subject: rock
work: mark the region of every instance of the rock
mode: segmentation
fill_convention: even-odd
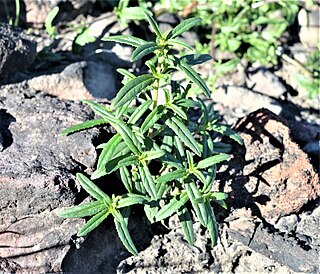
[[[40,28],[44,26],[46,18],[48,14],[54,7],[59,6],[60,10],[57,16],[57,22],[65,21],[69,22],[77,16],[93,8],[93,6],[96,1],[94,0],[84,0],[80,1],[74,0],[24,0],[26,7],[26,20],[28,24],[32,24],[36,28]]]
[[[97,130],[92,130],[65,137],[59,136],[59,132],[64,128],[88,119],[92,114],[88,108],[78,103],[69,102],[31,91],[23,84],[2,86],[0,90],[0,131],[5,141],[0,156],[0,207],[1,211],[0,222],[0,272],[13,273],[20,272],[37,273],[60,272],[63,259],[70,248],[70,239],[85,222],[81,219],[63,219],[57,216],[57,212],[62,208],[71,206],[81,201],[80,187],[76,181],[74,174],[80,171],[90,173],[96,161],[96,153],[92,142],[97,134]]]
[[[276,98],[280,98],[287,91],[285,87],[280,81],[278,77],[273,74],[273,73],[266,69],[260,68],[255,72],[249,75],[246,81],[247,86],[254,90],[267,96],[270,96]]]
[[[34,60],[36,56],[36,42],[32,41],[31,37],[23,33],[19,30],[15,28],[11,27],[7,24],[0,24],[0,79],[8,76],[15,72],[24,68],[31,64]]]
[[[235,123],[239,118],[243,117],[251,112],[255,111],[260,108],[266,108],[277,114],[279,114],[282,110],[281,105],[274,99],[264,95],[255,92],[245,88],[233,86],[228,86],[228,87],[216,89],[218,90],[212,94],[212,101],[216,102],[215,109],[220,115],[225,116],[229,124]]]
[[[77,100],[99,98],[106,98],[111,100],[115,95],[117,93],[118,87],[115,70],[112,66],[105,62],[82,61],[80,62],[74,63],[68,66],[60,73],[35,77],[27,81],[29,87],[36,90],[40,90],[61,98],[73,100]]]
[[[320,142],[319,140],[317,141],[313,141],[308,143],[303,147],[303,151],[304,151],[310,155],[312,155],[318,158],[319,160],[320,156]]]
[[[245,159],[237,161],[245,163],[243,170],[243,174],[235,179],[230,188],[234,187],[230,196],[237,197],[243,197],[243,203],[247,199],[251,206],[255,205],[256,214],[261,214],[262,218],[273,225],[280,217],[288,215],[298,211],[301,207],[309,201],[317,198],[320,194],[320,187],[318,175],[314,170],[307,156],[290,137],[290,131],[285,120],[265,109],[260,109],[239,121],[235,128],[242,138],[246,149]]]
[[[310,10],[302,9],[299,11],[298,16],[298,20],[300,27],[299,37],[301,42],[307,47],[312,48],[316,48],[316,47],[319,42],[319,30],[320,32],[319,15],[320,10],[319,6],[314,5]]]
[[[317,246],[319,250],[320,248],[320,237],[319,233],[320,221],[320,206],[319,206],[310,214],[306,214],[308,213],[301,214],[301,219],[297,227],[297,233],[308,237],[311,239],[310,244]]]
[[[283,217],[280,218],[274,226],[276,228],[282,232],[290,233],[295,231],[299,220],[298,221],[298,216],[295,214],[291,214],[291,215]]]

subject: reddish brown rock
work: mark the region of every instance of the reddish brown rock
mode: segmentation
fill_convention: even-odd
[[[251,196],[262,217],[268,222],[273,223],[280,217],[298,211],[305,204],[309,201],[317,198],[320,194],[320,187],[318,174],[314,170],[308,159],[308,157],[290,137],[290,131],[285,120],[265,109],[261,109],[252,113],[237,124],[236,129],[244,141],[246,150],[245,159],[245,164],[242,177],[236,178],[243,183],[248,196]]]

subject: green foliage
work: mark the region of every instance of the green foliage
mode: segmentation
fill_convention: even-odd
[[[142,206],[150,223],[158,222],[174,214],[178,215],[186,240],[192,245],[194,241],[193,220],[197,219],[208,230],[214,246],[218,236],[218,226],[216,221],[212,201],[225,207],[224,199],[228,196],[223,193],[212,191],[218,164],[228,159],[228,155],[221,152],[228,152],[229,146],[214,141],[214,131],[228,136],[241,144],[242,140],[229,128],[217,124],[217,116],[212,107],[199,98],[189,97],[191,87],[196,84],[206,96],[210,96],[210,91],[200,76],[191,66],[208,61],[211,57],[206,54],[179,56],[173,54],[174,40],[185,31],[200,23],[201,19],[195,18],[184,21],[169,32],[162,33],[154,19],[145,11],[145,18],[149,23],[156,35],[155,41],[149,42],[129,36],[104,37],[105,41],[118,42],[128,44],[136,48],[133,52],[132,59],[136,60],[143,57],[149,57],[147,63],[151,73],[136,76],[123,69],[118,70],[125,78],[124,85],[117,94],[111,105],[106,106],[90,101],[85,101],[100,118],[65,129],[62,134],[66,135],[77,131],[104,124],[110,124],[117,132],[111,139],[96,148],[101,149],[96,171],[91,175],[91,180],[82,174],[77,174],[77,179],[82,186],[96,201],[66,209],[60,213],[60,217],[73,218],[92,216],[77,235],[84,236],[95,228],[110,215],[114,218],[115,225],[122,242],[129,252],[136,256],[137,252],[128,230],[128,213],[131,206],[136,205]],[[91,181],[115,172],[125,189],[122,194],[109,196]],[[187,79],[187,84],[174,81],[172,75],[174,71],[181,71]],[[189,109],[197,109],[200,115],[197,121],[192,122]],[[159,102],[159,95],[165,99]],[[138,100],[139,105],[132,104]]]
[[[55,26],[53,26],[53,21],[54,19],[57,15],[59,11],[59,7],[56,6],[49,12],[45,20],[45,28],[47,32],[51,37],[55,37],[57,34]]]
[[[305,67],[310,73],[310,75],[302,74],[301,73],[296,75],[295,77],[299,85],[305,89],[308,93],[308,98],[311,99],[317,95],[320,94],[320,44],[317,49],[312,52],[307,58],[307,63],[306,61]]]

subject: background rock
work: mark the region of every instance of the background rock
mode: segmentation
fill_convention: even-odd
[[[0,24],[0,79],[5,77],[13,73],[26,67],[31,64],[34,60],[36,56],[36,42],[32,41],[30,37],[23,33],[19,30],[9,26],[8,24]]]
[[[77,100],[99,98],[106,98],[111,100],[115,95],[117,93],[119,84],[118,83],[115,72],[115,68],[105,62],[84,61],[80,62],[77,62],[67,66],[62,72],[49,75],[44,75],[33,78],[27,81],[29,87],[36,90],[42,91],[61,98],[73,100]]]
[[[61,208],[70,206],[80,202],[83,196],[80,192],[80,186],[76,183],[74,173],[81,171],[90,173],[96,161],[96,152],[92,143],[98,131],[93,130],[82,133],[77,133],[69,137],[62,137],[58,134],[63,128],[83,121],[92,115],[88,108],[80,104],[61,100],[28,90],[23,84],[4,86],[0,88],[0,133],[5,136],[0,155],[0,207],[1,211],[0,224],[0,271],[13,273],[18,271],[39,273],[44,272],[61,272],[61,263],[70,247],[69,243],[71,238],[85,221],[78,219],[62,219],[57,216],[57,211]]]

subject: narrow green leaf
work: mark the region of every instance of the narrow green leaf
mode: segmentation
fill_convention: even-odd
[[[90,180],[84,175],[80,173],[77,173],[76,176],[77,179],[80,184],[91,196],[95,198],[99,201],[103,201],[104,199],[107,203],[111,203],[112,199],[99,188]]]
[[[152,111],[146,118],[142,124],[141,127],[141,132],[144,134],[148,129],[153,127],[156,122],[161,118],[164,113],[164,108],[162,105],[158,105],[160,106],[155,107]]]
[[[52,25],[54,19],[58,13],[59,12],[59,8],[60,7],[56,6],[47,14],[45,21],[45,28],[47,32],[50,36],[55,36],[56,34],[56,30],[55,26]]]
[[[204,169],[213,166],[213,165],[221,162],[228,159],[229,157],[229,155],[227,154],[218,154],[220,155],[215,155],[207,158],[198,162],[197,167],[197,168],[202,169]]]
[[[206,184],[206,179],[202,172],[200,170],[194,169],[192,170],[192,174],[194,174],[197,178],[199,180],[204,184]]]
[[[161,157],[165,154],[165,152],[161,150],[157,150],[153,151],[149,151],[143,152],[142,157],[145,161],[149,161],[155,159],[157,159]]]
[[[142,45],[148,41],[129,35],[119,35],[117,36],[106,36],[101,39],[101,40],[105,41],[123,43],[121,44],[126,44],[130,45],[134,47],[138,47],[138,46]]]
[[[127,168],[125,167],[121,167],[120,170],[120,176],[123,183],[128,192],[131,193],[132,191],[132,183],[131,176]]]
[[[193,70],[193,68],[184,62],[179,60],[180,61],[176,62],[176,65],[180,71],[184,72],[188,78],[198,86],[204,93],[207,97],[209,97],[211,96],[209,88],[207,86],[203,80],[196,71]]]
[[[123,105],[128,102],[131,102],[134,98],[135,100],[136,96],[153,83],[155,79],[152,75],[148,74],[144,74],[139,76],[134,79],[130,80],[127,84],[120,89],[112,103],[112,106],[114,109],[119,107]]]
[[[115,149],[120,143],[122,139],[120,134],[118,133],[117,133],[107,142],[100,154],[99,157],[97,165],[97,169],[99,170],[104,169],[107,163],[112,157]]]
[[[138,121],[142,116],[149,108],[152,105],[153,101],[154,100],[147,100],[138,107],[135,110],[131,115],[129,119],[128,118],[128,123],[133,124],[137,123]]]
[[[120,213],[118,213],[116,218],[114,218],[114,221],[118,235],[121,241],[128,251],[135,256],[139,255],[138,254],[138,252],[133,242],[129,232],[125,221],[123,217]]]
[[[243,141],[239,135],[238,135],[232,130],[228,127],[223,125],[212,125],[211,128],[214,131],[218,132],[223,135],[227,136],[234,140],[241,145],[243,145]]]
[[[211,192],[209,196],[211,200],[212,198],[214,201],[218,201],[227,199],[228,197],[229,196],[225,193],[221,192]]]
[[[113,114],[109,111],[107,110],[105,106],[102,105],[92,101],[87,100],[83,100],[82,102],[90,106],[93,111],[97,114],[103,118],[107,121],[110,122],[110,120],[111,120],[115,118]]]
[[[104,209],[105,209],[106,206],[105,205],[102,201],[96,201],[88,203],[87,203],[69,208],[66,209],[59,213],[58,215],[63,218],[79,218],[89,216],[91,216],[99,212]]]
[[[157,198],[157,191],[155,183],[149,170],[147,166],[145,165],[141,166],[139,166],[139,171],[143,185],[148,193],[152,198],[154,200],[158,199]]]
[[[95,119],[97,120],[92,120],[84,122],[83,123],[72,126],[69,127],[60,132],[60,135],[68,135],[68,134],[80,131],[94,127],[100,125],[108,123],[106,120],[102,119]]]
[[[114,119],[111,124],[117,131],[121,136],[124,141],[127,145],[130,150],[137,156],[142,149],[140,144],[137,138],[130,128],[126,125],[123,121]]]
[[[188,210],[184,205],[178,212],[178,214],[181,226],[185,237],[189,244],[193,245],[194,241],[195,241],[195,234],[194,232],[192,219],[190,214]]]
[[[153,201],[144,206],[144,210],[148,219],[152,225],[155,221],[155,217],[159,210],[159,205],[158,201]]]
[[[118,205],[117,203],[117,208],[121,208],[130,206],[136,204],[144,204],[148,203],[150,199],[146,196],[138,194],[128,194],[127,197],[125,197],[119,200]]]
[[[185,112],[178,106],[174,104],[170,104],[168,107],[173,111],[173,114],[175,114],[181,117],[182,119],[187,120],[188,120],[188,118]]]
[[[165,219],[170,216],[184,206],[184,205],[189,199],[189,198],[186,192],[182,193],[178,196],[172,198],[169,203],[162,207],[158,212],[155,217],[156,221],[160,221]]]
[[[107,218],[110,212],[109,213],[109,209],[105,209],[92,217],[80,230],[77,235],[77,236],[81,237],[86,235],[93,230]]]
[[[150,53],[155,51],[157,48],[157,44],[154,42],[147,42],[142,45],[138,46],[133,52],[131,57],[132,59],[132,61],[136,61],[146,55]]]
[[[180,35],[194,26],[199,24],[202,20],[201,18],[190,18],[183,21],[170,31],[167,36],[167,39],[174,38]]]
[[[162,34],[158,25],[151,15],[146,11],[144,11],[144,13],[150,25],[154,31],[156,35],[160,38],[162,37]]]
[[[203,197],[197,188],[194,182],[189,182],[191,183],[186,183],[185,186],[186,189],[192,205],[200,222],[203,226],[206,226],[207,224],[208,218],[205,205],[203,204],[205,203],[198,203],[197,200],[202,200]]]
[[[206,201],[205,204],[206,209],[208,216],[207,228],[208,228],[211,240],[211,244],[213,248],[216,245],[218,237],[218,227],[214,212],[212,206],[211,206],[209,201]]]
[[[173,137],[169,135],[165,135],[163,138],[161,148],[163,150],[170,154],[172,150],[173,142]]]
[[[180,107],[186,107],[188,108],[193,107],[191,108],[195,107],[199,107],[199,103],[198,102],[191,99],[179,99],[175,101],[174,100],[174,104]]]
[[[207,54],[189,54],[191,55],[186,55],[182,57],[181,56],[181,60],[187,64],[192,66],[195,65],[201,64],[208,61],[212,59],[211,55]]]
[[[134,155],[127,157],[123,159],[118,162],[118,168],[127,166],[137,164],[138,162],[138,156]]]
[[[129,165],[131,161],[132,163],[131,154],[132,153],[126,153],[128,154],[120,155],[112,159],[107,163],[105,168],[106,174],[109,174],[114,172],[120,168],[121,167],[126,165],[124,161],[124,164],[120,165],[120,163],[123,159],[125,161],[125,159],[129,158]],[[135,163],[137,160],[137,156],[135,156]]]
[[[122,68],[118,68],[117,71],[119,73],[130,80],[135,79],[136,77],[135,75],[127,70]]]
[[[167,119],[165,123],[166,123],[168,127],[172,129],[177,136],[183,141],[185,145],[189,147],[193,152],[199,156],[201,155],[201,151],[199,145],[193,137],[189,130],[188,129],[178,118],[174,117],[170,118],[172,119]]]
[[[172,46],[176,46],[184,48],[188,50],[193,51],[193,48],[191,46],[184,42],[178,39],[170,39],[168,42],[168,44]]]
[[[187,171],[184,169],[179,169],[174,171],[173,171],[161,176],[157,178],[156,182],[158,183],[156,184],[163,184],[174,180],[183,178],[186,174]]]
[[[208,170],[206,176],[206,183],[204,185],[203,189],[203,193],[211,192],[211,191],[214,181],[216,177],[216,169],[217,171],[216,165],[211,166],[213,167],[208,168]]]

